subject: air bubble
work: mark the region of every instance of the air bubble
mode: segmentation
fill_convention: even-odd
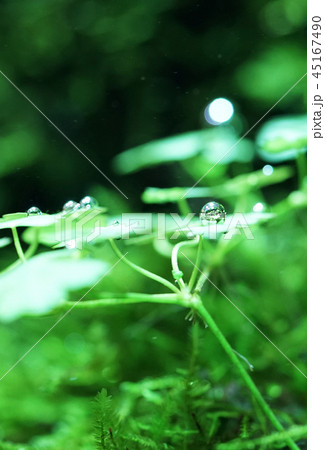
[[[97,200],[93,197],[89,196],[85,196],[80,202],[80,204],[81,208],[86,209],[90,209],[94,208],[98,206],[98,204]]]
[[[272,175],[272,174],[274,170],[272,166],[270,165],[265,165],[262,170],[264,175],[268,176]]]
[[[65,243],[65,247],[70,250],[78,248],[77,247],[77,241],[73,239],[74,240],[70,240]]]
[[[80,209],[80,204],[76,202],[73,200],[69,200],[63,205],[63,209],[62,207],[64,213],[70,213],[75,211],[79,209]]]
[[[30,207],[27,211],[27,213],[30,217],[31,216],[41,215],[42,213],[42,212],[38,207],[34,206]]]
[[[224,207],[222,204],[212,201],[204,205],[201,210],[200,217],[201,221],[205,221],[219,223],[224,223],[226,216],[226,212]]]
[[[265,208],[264,204],[260,202],[256,203],[253,207],[253,211],[256,212],[262,212]]]

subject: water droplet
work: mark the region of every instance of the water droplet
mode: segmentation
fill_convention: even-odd
[[[231,119],[234,113],[234,108],[232,103],[228,100],[224,98],[217,98],[210,103],[206,108],[204,114],[206,120],[209,124],[214,125],[218,125],[222,123],[226,122]]]
[[[257,203],[253,206],[253,211],[256,212],[262,212],[265,208],[263,203],[259,202]]]
[[[30,217],[31,216],[41,215],[42,213],[42,212],[38,207],[34,206],[30,207],[27,211],[27,213]]]
[[[272,175],[272,174],[274,170],[272,166],[270,165],[265,165],[262,170],[264,175],[268,176]]]
[[[73,200],[68,200],[63,206],[63,212],[68,213],[73,212],[79,209],[80,209],[80,204],[76,202]]]
[[[77,248],[77,241],[73,239],[71,240],[70,240],[65,243],[65,247],[70,250]]]
[[[204,205],[201,210],[200,217],[201,220],[204,221],[219,223],[224,223],[226,216],[226,212],[224,207],[222,204],[212,201]]]
[[[85,196],[80,202],[81,209],[82,208],[87,209],[91,209],[97,207],[98,205],[98,204],[97,200],[93,197],[89,196]]]

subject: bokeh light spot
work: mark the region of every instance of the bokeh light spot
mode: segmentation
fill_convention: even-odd
[[[232,117],[234,113],[234,108],[232,103],[228,100],[224,98],[217,98],[210,103],[206,108],[204,114],[206,120],[209,124],[216,125],[229,121]]]
[[[260,202],[256,203],[253,207],[253,211],[256,212],[260,212],[264,210],[264,206],[263,203]]]
[[[267,176],[270,176],[273,172],[274,170],[272,166],[270,165],[265,165],[262,170],[263,170],[263,174]]]

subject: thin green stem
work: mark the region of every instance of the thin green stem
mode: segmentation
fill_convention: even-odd
[[[4,269],[1,273],[2,274],[3,274],[10,271],[14,269],[20,265],[28,259],[34,255],[38,247],[39,241],[38,243],[39,229],[35,227],[35,235],[34,240],[31,244],[27,250],[24,255],[24,259],[19,259],[14,262]],[[16,232],[17,234],[17,229]]]
[[[120,251],[113,240],[109,239],[112,248],[115,253],[119,258],[123,258],[122,261],[136,271],[147,277],[152,279],[157,282],[158,282],[177,294],[181,293],[180,292],[179,289],[170,282],[164,278],[145,269],[135,264],[126,258]]]
[[[4,269],[4,270],[1,271],[1,275],[2,274],[6,273],[14,269],[22,264],[24,262],[20,259],[18,259],[15,261]]]
[[[12,233],[15,247],[18,255],[21,261],[25,263],[26,259],[23,251],[21,245],[16,227],[13,227],[12,229]]]
[[[206,323],[210,328],[212,332],[218,340],[221,345],[238,371],[246,385],[260,406],[264,413],[273,425],[277,431],[284,431],[284,428],[266,402],[250,376],[244,368],[232,348],[219,328],[210,314],[201,302],[198,302],[195,306],[196,309]],[[289,436],[286,440],[288,446],[292,449],[299,450],[299,448]]]
[[[183,216],[186,216],[192,212],[190,208],[186,199],[184,198],[180,198],[177,202],[180,212]]]
[[[36,227],[34,229],[34,237],[32,242],[25,253],[25,258],[27,259],[33,256],[35,253],[38,247],[39,243],[39,229],[40,228]]]
[[[190,382],[192,378],[193,378],[195,370],[196,363],[199,351],[199,331],[200,331],[198,322],[196,320],[193,324],[191,331],[192,345],[190,361],[189,367],[189,371],[188,378]]]
[[[302,189],[303,185],[304,179],[306,176],[307,169],[306,168],[306,156],[305,154],[300,152],[297,157],[296,160],[297,170],[298,174],[299,188]]]
[[[188,285],[189,290],[191,291],[195,283],[197,276],[199,272],[199,269],[198,269],[200,265],[202,253],[203,237],[200,235],[199,234],[198,246],[196,259],[191,275]]]
[[[178,253],[180,249],[181,248],[187,246],[192,246],[197,244],[198,240],[197,238],[193,240],[183,241],[182,241],[177,244],[173,247],[171,258],[171,262],[174,276],[177,280],[182,290],[186,289],[186,286],[182,276],[176,278],[176,274],[181,272],[179,268],[178,261]]]
[[[105,308],[109,306],[118,306],[130,304],[145,303],[157,303],[182,305],[182,298],[180,295],[172,294],[155,294],[133,293],[118,294],[112,293],[114,294],[107,294],[107,298],[77,302],[69,301],[63,303],[51,312],[54,314],[67,311],[73,306],[77,309],[86,310],[95,310],[99,308]]]
[[[206,267],[201,273],[196,285],[194,289],[194,293],[200,293],[205,283],[208,279],[210,272],[210,267]]]

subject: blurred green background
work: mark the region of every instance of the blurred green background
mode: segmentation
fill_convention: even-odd
[[[127,173],[112,160],[125,150],[156,140],[191,131],[215,128],[217,133],[229,132],[233,140],[248,130],[306,71],[305,36],[306,6],[303,0],[245,1],[135,1],[3,0],[0,4],[0,68],[129,198],[128,202],[0,74],[0,213],[24,211],[34,204],[50,214],[59,211],[65,201],[91,194],[113,215],[128,211],[177,211],[176,205],[147,205],[140,199],[146,187],[190,186],[216,161],[213,154],[191,158]],[[174,438],[162,436],[171,446],[157,448],[184,448],[207,448],[200,436],[183,438],[182,429],[195,429],[190,413],[182,410],[186,395],[181,380],[191,361],[193,330],[182,309],[170,306],[139,305],[128,308],[119,307],[89,315],[77,310],[68,317],[0,383],[0,398],[3,405],[0,415],[0,448],[38,449],[93,448],[93,400],[99,389],[107,388],[119,413],[128,423],[128,431],[151,438],[162,430],[173,430]],[[304,191],[304,174],[297,175],[296,160],[283,161],[295,174],[284,182],[247,195],[243,209],[246,213],[259,201],[271,208],[283,199],[279,217],[263,228],[254,230],[255,241],[242,241],[210,277],[298,366],[305,370],[305,212],[289,203],[291,191]],[[205,286],[204,301],[235,349],[247,357],[255,365],[254,380],[285,426],[305,423],[305,379],[223,298],[210,286]],[[212,335],[200,327],[196,373],[202,393],[191,393],[195,411],[204,428],[215,426],[214,432],[222,442],[239,436],[243,420],[248,416],[253,436],[270,432]],[[30,317],[0,326],[0,359],[2,374],[53,324],[54,317]],[[249,134],[246,145],[255,151],[245,162],[233,160],[228,166],[219,166],[199,184],[207,187],[222,184],[238,175],[259,169],[271,162],[261,158],[254,143],[261,124]],[[158,292],[160,288],[137,275],[121,264],[92,294],[96,299],[104,292]],[[265,120],[274,116],[300,115],[306,112],[306,82],[305,78],[276,107]],[[217,97],[225,97],[233,103],[235,113],[228,128],[212,127],[205,121],[204,110]],[[150,246],[132,248],[132,260],[170,279],[170,261]],[[95,257],[113,263],[116,259],[107,247],[96,248]],[[2,268],[16,260],[14,249],[2,249]],[[224,199],[217,196],[229,212],[233,211],[237,198]],[[200,199],[191,199],[190,205],[197,214],[203,203]],[[158,389],[142,383],[147,377],[158,382]],[[216,410],[225,414],[221,419],[214,416]],[[22,443],[14,447],[1,441]],[[183,260],[186,274],[190,269]],[[146,448],[143,444],[129,448]]]
[[[1,70],[109,177],[131,198],[135,211],[141,208],[140,195],[146,186],[155,185],[163,187],[190,183],[189,179],[175,179],[175,170],[168,168],[145,171],[140,175],[120,177],[112,169],[112,157],[123,150],[156,139],[205,127],[204,108],[216,97],[226,97],[234,104],[240,132],[247,131],[305,72],[305,2],[300,0],[232,2],[160,1],[140,0],[136,2],[47,0],[22,2],[11,0],[0,3]],[[98,184],[111,188],[99,173],[1,76],[0,81],[0,127],[1,185],[0,212],[27,210],[33,203],[45,211],[57,212],[68,198],[80,198]],[[271,113],[300,113],[305,111],[306,99],[305,81],[302,81]],[[19,196],[12,197],[12,192],[19,192]]]

